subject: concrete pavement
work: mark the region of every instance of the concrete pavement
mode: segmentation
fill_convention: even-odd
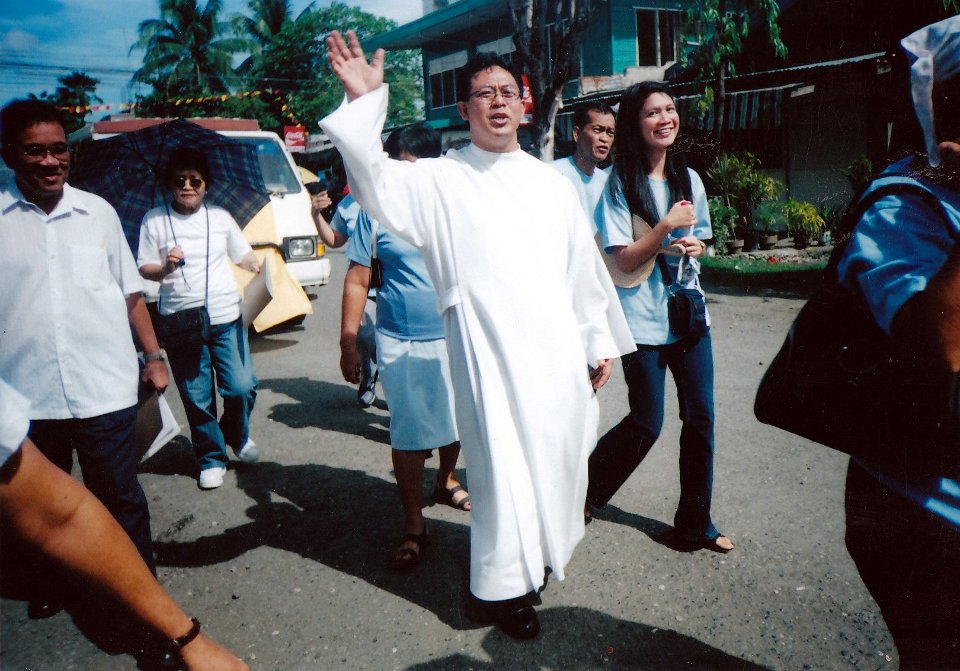
[[[562,584],[552,580],[541,598],[542,636],[529,643],[516,643],[490,627],[477,627],[462,615],[468,548],[468,514],[435,504],[426,509],[432,541],[419,568],[403,574],[386,566],[400,534],[400,515],[388,452],[387,411],[358,409],[354,389],[342,381],[338,366],[339,303],[345,259],[334,252],[332,284],[321,289],[303,326],[258,338],[253,344],[260,391],[251,431],[262,452],[261,464],[232,466],[223,487],[207,493],[197,490],[189,441],[182,435],[143,465],[141,479],[150,502],[161,582],[205,631],[260,670],[350,669],[432,671],[559,669],[896,669],[896,652],[882,619],[844,548],[843,492],[846,460],[842,455],[756,422],[751,411],[756,384],[802,302],[796,298],[709,292],[716,367],[717,452],[713,509],[716,525],[738,544],[730,555],[676,552],[665,544],[678,497],[676,400],[670,383],[663,436],[642,465],[587,531]],[[3,670],[133,670],[136,660],[100,637],[80,607],[43,621],[27,620],[24,589],[10,580],[19,560],[5,549],[0,664]],[[601,393],[601,431],[613,425],[627,412],[626,389],[619,368]],[[428,501],[437,458],[428,461],[423,498]],[[168,396],[186,427],[175,392]]]

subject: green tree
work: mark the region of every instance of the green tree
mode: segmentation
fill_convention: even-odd
[[[697,80],[709,82],[705,88],[704,105],[713,105],[715,132],[718,144],[723,146],[724,136],[724,108],[726,96],[726,79],[736,74],[734,60],[743,52],[745,39],[749,34],[753,21],[762,25],[769,44],[778,57],[786,59],[787,49],[781,38],[779,24],[780,10],[775,0],[695,0],[687,11],[683,31],[685,40],[699,45],[690,57],[690,63],[698,74]]]
[[[146,83],[153,87],[154,95],[145,100],[161,103],[175,97],[226,94],[233,79],[232,59],[235,54],[247,51],[250,47],[248,40],[230,34],[228,25],[221,20],[222,0],[208,0],[202,8],[196,0],[159,0],[160,18],[142,21],[138,28],[139,38],[130,50],[143,49],[145,53],[143,64],[133,77],[133,82]]]
[[[256,78],[264,67],[263,49],[269,49],[272,41],[292,19],[293,11],[291,0],[249,0],[247,5],[252,16],[239,14],[230,19],[237,34],[250,38],[251,52],[237,69],[239,75]],[[310,2],[294,21],[307,21],[314,10],[314,3]]]
[[[579,59],[580,47],[595,3],[590,0],[509,0],[513,26],[513,38],[519,63],[528,77],[534,108],[534,121],[533,130],[535,150],[542,160],[553,159],[555,118],[561,107],[563,90],[568,80],[574,75]]]
[[[327,66],[325,36],[334,29],[353,28],[361,39],[390,30],[397,25],[391,20],[370,14],[340,2],[334,2],[329,7],[317,9],[307,8],[295,19],[290,19],[291,13],[282,9],[283,0],[252,0],[249,7],[257,18],[248,20],[235,19],[235,25],[244,25],[250,38],[258,44],[245,68],[245,87],[275,91],[278,95],[267,97],[268,120],[258,117],[263,127],[275,130],[294,119],[312,131],[316,129],[318,120],[336,108],[342,98],[342,90]],[[392,94],[387,123],[396,126],[421,119],[422,75],[419,51],[393,51],[387,62],[385,78],[391,85]]]
[[[50,102],[59,108],[86,108],[92,105],[102,103],[102,99],[95,95],[95,90],[101,81],[78,71],[74,71],[67,75],[61,75],[58,79],[61,85],[56,88],[53,94],[49,94],[45,91],[38,96],[31,96]],[[68,110],[66,116],[66,130],[68,134],[82,127],[89,112],[84,109],[80,112]]]

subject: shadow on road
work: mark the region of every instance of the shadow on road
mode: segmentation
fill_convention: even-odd
[[[482,641],[483,650],[493,659],[489,662],[458,653],[410,667],[406,671],[462,671],[539,669],[645,669],[660,671],[688,670],[761,671],[766,668],[746,661],[705,644],[694,638],[672,631],[620,619],[592,609],[579,607],[558,607],[539,610],[542,632],[536,640],[520,644],[494,629]]]
[[[290,397],[294,402],[274,404],[270,412],[270,419],[295,429],[311,427],[354,435],[389,446],[389,434],[385,429],[389,423],[389,418],[362,410],[357,406],[356,389],[345,384],[335,384],[305,377],[259,380],[259,389],[267,390]]]
[[[468,517],[464,515],[462,524],[430,519],[427,525],[432,539],[418,568],[405,572],[389,569],[388,562],[399,540],[401,521],[395,484],[358,471],[316,464],[288,466],[267,462],[250,467],[237,467],[237,485],[257,503],[246,511],[252,522],[227,530],[220,535],[202,537],[190,542],[155,542],[157,564],[164,566],[207,566],[231,560],[255,548],[267,546],[285,550],[354,576],[433,612],[439,619],[456,630],[472,626],[460,611],[466,585],[469,540]],[[428,467],[424,480],[432,483],[437,473]],[[377,511],[392,511],[386,516]]]
[[[663,522],[625,511],[613,505],[608,504],[603,508],[595,508],[592,515],[597,519],[623,525],[639,531],[655,542],[677,552],[695,552],[701,549],[677,539],[673,534],[674,528]]]

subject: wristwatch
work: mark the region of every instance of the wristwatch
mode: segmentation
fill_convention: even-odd
[[[167,357],[166,353],[164,349],[159,349],[158,351],[150,353],[145,353],[143,357],[145,364],[153,361],[167,361]]]

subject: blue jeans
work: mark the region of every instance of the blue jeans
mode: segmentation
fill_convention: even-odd
[[[663,346],[638,345],[637,351],[623,356],[621,360],[627,385],[630,413],[600,439],[589,461],[588,502],[599,507],[605,505],[645,457],[660,435],[664,414],[665,370],[669,368],[677,385],[681,423],[679,466],[681,495],[674,521],[675,529],[682,539],[695,542],[712,540],[719,535],[710,518],[713,476],[714,438],[713,365],[710,333],[700,338],[688,338]]]
[[[230,445],[236,452],[242,449],[249,436],[249,417],[255,404],[257,380],[254,374],[246,330],[239,319],[231,323],[212,325],[209,343],[199,346],[174,347],[168,350],[169,362],[190,424],[193,447],[201,470],[226,466],[228,462],[226,446]],[[223,417],[217,422],[217,401],[214,389],[214,372],[216,376],[216,388],[223,400]]]
[[[125,409],[90,418],[54,420],[32,420],[28,437],[50,461],[67,473],[71,473],[73,462],[73,451],[76,450],[84,484],[103,504],[129,536],[149,568],[155,573],[148,506],[146,498],[137,477],[140,458],[135,441],[136,405]]]

